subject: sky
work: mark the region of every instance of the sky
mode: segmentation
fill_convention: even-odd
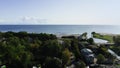
[[[120,25],[120,0],[0,0],[0,24],[67,24],[90,25]]]

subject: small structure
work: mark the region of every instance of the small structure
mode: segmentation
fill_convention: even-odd
[[[83,56],[84,57],[87,64],[93,64],[95,59],[95,57],[93,53],[90,49],[85,48],[81,50],[81,52]]]

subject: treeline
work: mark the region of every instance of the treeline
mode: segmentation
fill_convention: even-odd
[[[24,31],[18,32],[13,32],[10,31],[6,32],[0,32],[0,37],[3,38],[15,37],[22,38],[28,37],[34,39],[38,38],[39,40],[43,41],[50,40],[57,39],[56,35],[43,33],[38,33],[40,34],[36,33],[28,33]]]
[[[43,68],[64,68],[68,65],[73,62],[70,58],[72,53],[74,56],[75,54],[75,60],[81,59],[80,51],[78,47],[78,40],[76,39],[66,39],[58,40],[56,36],[57,35],[42,33],[38,33],[40,34],[35,33],[19,32],[14,32],[8,31],[10,32],[0,32],[0,65],[6,65],[7,67],[8,68],[33,68],[31,67],[35,66]],[[76,64],[79,66],[81,65],[80,62]],[[84,66],[86,65],[84,64],[83,64]],[[83,67],[82,65],[81,67]]]
[[[8,31],[10,32],[0,32],[0,65],[6,65],[7,67],[8,68],[32,68],[32,66],[37,66],[41,65],[43,66],[45,61],[47,62],[49,61],[46,61],[46,57],[49,60],[51,56],[54,57],[58,57],[60,54],[58,50],[60,50],[60,47],[57,42],[57,37],[55,35],[51,34],[41,33],[39,34],[35,33],[19,32],[14,32]],[[59,61],[58,59],[57,59],[53,59],[55,60],[50,60],[54,62]]]
[[[113,39],[115,46],[114,45],[111,49],[118,55],[120,55],[120,35],[116,35],[118,36],[113,36]]]
[[[85,33],[78,37],[72,36],[62,36],[61,38],[57,38],[56,35],[52,34],[42,33],[28,33],[23,31],[21,32],[13,32],[10,31],[6,32],[0,32],[0,66],[5,65],[8,67],[6,68],[31,68],[34,66],[40,67],[43,68],[65,68],[70,66],[73,65],[76,67],[74,68],[85,68],[86,65],[88,65],[90,64],[86,62],[86,57],[85,59],[83,55],[81,52],[82,49],[86,48],[91,49],[97,58],[98,59],[97,63],[100,64],[105,64],[106,62],[104,61],[109,60],[111,60],[112,64],[115,58],[110,54],[108,52],[108,48],[104,45],[102,45],[98,47],[95,43],[93,39],[94,38],[87,38],[87,34]],[[118,46],[111,46],[110,49],[111,49],[117,53],[119,56],[120,54],[120,46],[119,46],[120,41],[120,37],[118,36],[117,36],[113,38],[115,43],[115,45],[119,45]]]

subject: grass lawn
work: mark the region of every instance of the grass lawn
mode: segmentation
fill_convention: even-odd
[[[111,43],[113,43],[113,36],[109,35],[102,35],[98,33],[93,33],[95,34],[92,34],[94,38],[96,38],[106,40]]]

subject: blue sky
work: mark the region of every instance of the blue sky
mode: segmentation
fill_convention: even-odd
[[[89,24],[99,24],[118,25],[120,22],[120,0],[0,0],[0,24]]]

